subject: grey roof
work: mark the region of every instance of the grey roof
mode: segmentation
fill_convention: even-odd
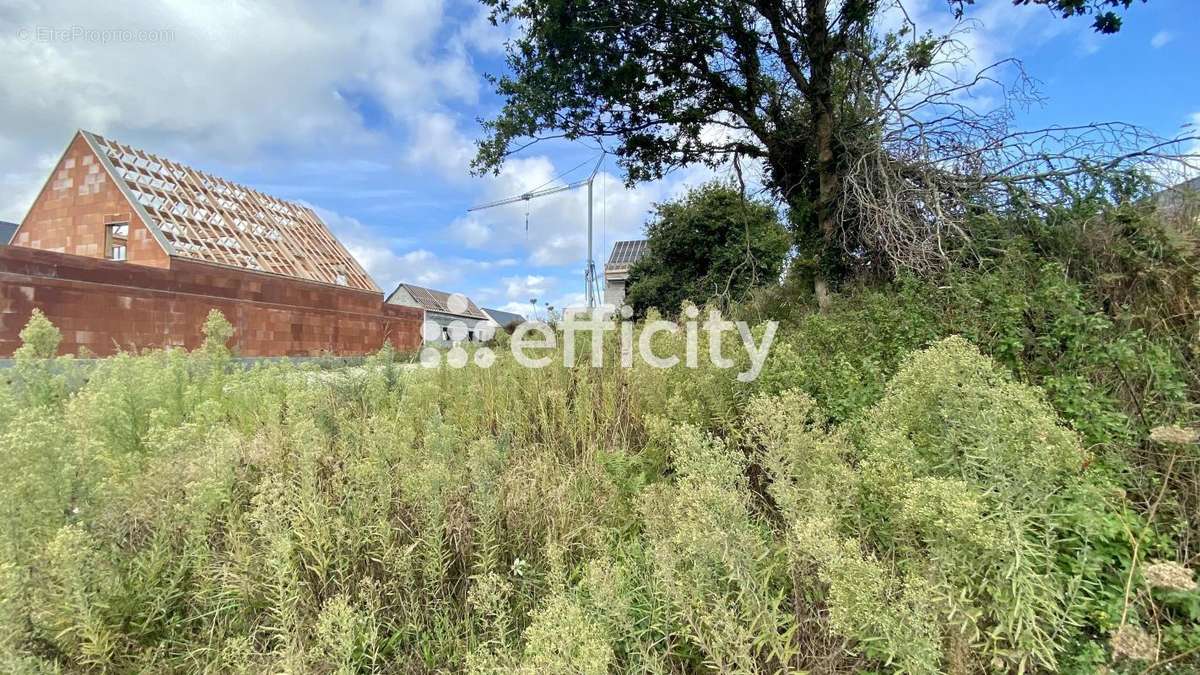
[[[424,310],[485,320],[488,318],[471,299],[463,295],[466,300],[467,306],[461,311],[454,311],[449,307],[451,293],[405,283],[400,283],[395,291],[388,297],[389,302],[396,292],[403,287]]]
[[[1163,209],[1174,210],[1187,206],[1195,206],[1200,197],[1200,176],[1164,189],[1152,195],[1156,205]]]
[[[487,314],[498,324],[502,327],[506,327],[515,323],[517,324],[525,322],[527,320],[525,316],[510,312],[487,308],[482,309]]]
[[[647,240],[616,241],[607,264],[610,265],[631,265],[644,255],[647,249],[648,244]]]
[[[0,221],[0,245],[7,245],[18,227],[17,224],[4,221]]]

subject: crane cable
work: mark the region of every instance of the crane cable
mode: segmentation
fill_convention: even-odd
[[[592,160],[589,158],[569,169],[560,173],[547,181],[527,191],[526,194],[535,192],[549,185],[557,180],[561,180],[565,176],[578,169]],[[526,198],[525,227],[525,236],[526,242],[528,242],[529,230],[529,221],[530,211],[528,207],[529,200]]]
[[[563,177],[567,175],[593,160],[589,158],[569,169],[560,173],[556,176],[538,186],[526,191],[526,194],[535,192],[549,185],[555,181],[563,179]]]

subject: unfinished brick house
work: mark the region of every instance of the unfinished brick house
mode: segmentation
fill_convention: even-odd
[[[405,351],[419,347],[421,312],[383,303],[382,291],[312,210],[82,130],[77,132],[6,248],[0,250],[0,357],[16,348],[16,335],[34,307],[40,308],[64,331],[64,352],[84,347],[97,354],[168,345],[195,346],[207,309],[220,308],[237,328],[236,347],[246,356],[269,356],[368,353],[388,342]]]

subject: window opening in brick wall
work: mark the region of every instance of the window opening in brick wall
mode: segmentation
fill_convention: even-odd
[[[106,237],[105,244],[106,258],[110,260],[119,261],[125,261],[127,258],[127,244],[129,227],[128,223],[113,223],[106,225]]]

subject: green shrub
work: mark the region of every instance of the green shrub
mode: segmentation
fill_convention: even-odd
[[[703,434],[694,427],[683,425],[659,432],[671,434],[671,459],[677,477],[673,484],[646,489],[641,506],[656,579],[669,604],[670,611],[681,634],[703,657],[704,664],[720,671],[753,670],[756,663],[773,662],[786,663],[789,659],[783,587],[778,576],[779,556],[772,546],[769,528],[751,513],[745,459],[741,452]]]
[[[328,369],[279,363],[234,369],[218,347],[118,355],[57,381],[54,395],[29,397],[28,381],[70,373],[61,357],[29,360],[42,369],[0,387],[0,667],[4,671],[394,672],[894,672],[1095,671],[1112,660],[1112,635],[1154,634],[1165,660],[1195,647],[1195,591],[1142,587],[1148,560],[1175,560],[1175,532],[1137,514],[1106,448],[1064,424],[1053,406],[1064,400],[1022,382],[963,339],[935,340],[943,328],[935,312],[906,312],[925,293],[915,281],[896,303],[866,288],[829,314],[805,319],[757,382],[737,383],[736,369],[620,367],[615,335],[605,341],[606,365],[524,369],[503,355],[490,369],[408,369],[384,352],[359,366]],[[1196,451],[1180,431],[1161,449],[1183,466]],[[1031,379],[1041,345],[1035,340],[1011,352]],[[1120,406],[1102,396],[1077,409],[1080,421]],[[686,334],[656,336],[658,351],[681,353]],[[1136,341],[1133,360],[1159,344]],[[1053,307],[1053,316],[1069,316],[1073,300]],[[1101,391],[1100,371],[1080,371]]]
[[[13,353],[15,377],[13,384],[15,397],[22,405],[48,405],[57,403],[65,396],[67,385],[66,378],[59,368],[56,357],[61,341],[61,333],[44,315],[39,309],[34,309],[28,322],[19,334],[23,344]]]
[[[14,353],[14,359],[21,360],[50,359],[56,357],[61,340],[61,333],[45,316],[40,309],[34,308],[29,321],[19,334],[22,344]]]
[[[977,662],[968,670],[999,664],[1015,669],[1053,669],[1087,645],[1089,630],[1102,631],[1110,627],[1088,615],[1099,607],[1108,608],[1127,568],[1113,564],[1110,551],[1087,552],[1099,544],[1121,547],[1128,565],[1130,543],[1103,529],[1112,522],[1137,528],[1136,521],[1104,504],[1103,495],[1113,489],[1101,476],[1089,474],[1079,441],[1035,390],[1017,383],[962,338],[949,338],[906,359],[881,400],[846,434],[824,431],[823,416],[807,396],[794,392],[755,399],[750,408],[750,428],[772,479],[770,492],[787,521],[793,566],[813,566],[827,587],[833,629],[862,643],[865,652],[910,671],[935,671],[937,663]]]

